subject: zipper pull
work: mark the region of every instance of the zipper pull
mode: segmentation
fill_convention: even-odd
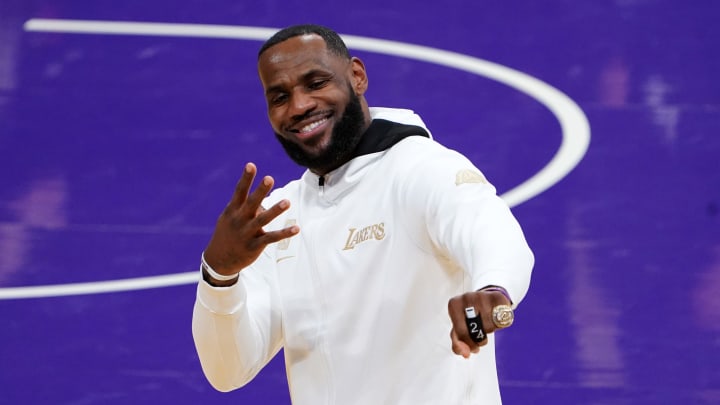
[[[320,176],[318,179],[319,191],[319,196],[322,197],[324,196],[325,178],[324,176]]]

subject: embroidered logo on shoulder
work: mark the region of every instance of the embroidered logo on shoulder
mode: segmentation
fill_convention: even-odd
[[[475,183],[486,184],[488,183],[485,177],[480,173],[476,171],[468,169],[457,171],[455,183],[457,187],[462,184]]]
[[[348,237],[345,246],[342,250],[350,250],[355,248],[355,246],[363,242],[373,239],[378,241],[384,239],[385,235],[384,222],[365,227],[361,229],[354,228],[350,228]]]

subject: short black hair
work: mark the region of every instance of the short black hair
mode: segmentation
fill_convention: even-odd
[[[346,45],[338,33],[331,29],[320,25],[312,24],[302,24],[288,27],[281,30],[276,33],[263,44],[258,53],[258,58],[269,48],[288,39],[298,36],[310,34],[316,34],[323,38],[327,48],[332,53],[343,58],[350,59],[350,55]]]

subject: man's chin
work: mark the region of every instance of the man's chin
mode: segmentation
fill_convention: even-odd
[[[289,157],[298,165],[310,168],[322,159],[324,151],[328,148],[323,148],[318,145],[311,145],[311,146],[299,144],[283,137],[276,133],[275,136]]]

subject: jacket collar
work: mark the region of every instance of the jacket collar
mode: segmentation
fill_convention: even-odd
[[[381,158],[387,150],[402,140],[410,136],[422,136],[432,138],[421,118],[410,110],[401,109],[379,108],[370,108],[373,120],[363,136],[354,153],[354,157],[347,163],[322,177],[306,170],[302,177],[305,183],[326,199],[331,200],[335,199],[359,181],[372,164]]]

